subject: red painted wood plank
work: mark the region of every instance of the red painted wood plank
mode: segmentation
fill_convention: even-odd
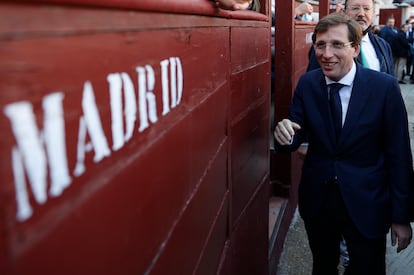
[[[231,45],[231,59],[232,69],[231,67],[232,74],[247,70],[250,68],[259,64],[268,62],[270,58],[270,33],[269,29],[263,28],[237,28],[232,28],[231,37],[232,44]],[[267,45],[266,48],[262,46]]]
[[[261,254],[251,255],[242,246],[246,221],[264,209],[256,207],[268,201],[255,190],[267,179],[268,160],[267,151],[269,92],[269,17],[253,12],[211,12],[205,1],[109,1],[52,0],[25,4],[0,3],[0,173],[2,180],[0,187],[1,220],[0,225],[0,271],[6,274],[26,274],[34,271],[49,274],[71,274],[82,272],[89,274],[140,274],[148,270],[161,271],[187,259],[189,264],[178,267],[185,273],[212,274],[220,263],[228,261],[235,267],[240,263],[239,255],[250,256],[253,266],[266,260]],[[62,133],[68,176],[60,170],[57,178],[69,177],[69,184],[54,192],[54,165],[64,166],[54,143]],[[26,198],[32,214],[24,214],[15,194],[22,195],[21,187],[29,193]],[[249,229],[261,234],[268,226],[259,223],[250,225]],[[44,187],[33,180],[35,172],[46,178]],[[46,199],[42,201],[30,184],[45,192]],[[247,80],[256,84],[241,89],[238,82]],[[22,175],[23,186],[16,184],[16,175]],[[30,173],[26,161],[35,160]],[[194,239],[188,238],[190,227],[195,234]],[[249,239],[249,245],[257,239],[254,234]],[[230,239],[235,243],[230,247],[225,245]],[[133,130],[128,138],[128,128],[131,124]],[[83,164],[85,171],[79,172],[79,164]],[[136,110],[125,108],[136,104]],[[80,130],[86,130],[84,141]],[[34,156],[30,150],[42,152]],[[197,16],[189,13],[209,15]]]
[[[70,36],[77,33],[81,35],[88,35],[95,32],[130,32],[189,27],[193,28],[198,27],[228,27],[232,26],[243,27],[257,27],[266,28],[269,23],[263,21],[241,20],[228,20],[228,18],[167,13],[160,12],[117,9],[86,8],[82,6],[38,5],[18,5],[2,2],[1,1],[0,6],[1,17],[0,18],[0,41],[14,39],[18,40],[52,36]]]
[[[254,189],[252,198],[246,206],[239,221],[234,228],[226,249],[220,274],[268,274],[268,264],[267,260],[268,248],[267,230],[263,227],[268,225],[268,187],[267,181],[264,177],[255,190]]]
[[[232,85],[231,90],[231,118],[232,124],[243,118],[250,110],[250,108],[253,108],[257,102],[270,97],[270,82],[269,63],[263,63],[254,67],[232,75],[231,80]]]
[[[28,3],[26,2],[61,4],[80,5],[96,7],[118,8],[127,9],[132,9],[144,11],[151,11],[171,13],[197,14],[212,15],[232,18],[235,19],[248,19],[253,20],[268,21],[268,17],[257,12],[249,11],[231,11],[219,9],[216,9],[211,2],[204,0],[193,0],[190,2],[186,0],[156,0],[158,1],[146,0],[137,1],[131,0],[56,0],[14,0],[14,2],[19,2]]]
[[[154,68],[156,102],[159,121],[141,133],[136,130],[132,140],[119,151],[112,150],[111,157],[95,164],[91,154],[87,154],[85,164],[88,170],[80,177],[72,175],[73,182],[60,198],[51,198],[43,205],[39,205],[30,197],[34,215],[24,223],[17,222],[10,154],[16,141],[7,118],[1,115],[3,128],[1,157],[2,161],[2,174],[6,181],[2,189],[7,195],[4,200],[10,232],[8,238],[13,266],[18,266],[16,273],[23,272],[34,267],[52,272],[58,272],[61,267],[62,259],[59,253],[51,255],[52,251],[68,251],[64,261],[71,267],[66,269],[69,274],[82,266],[87,271],[106,272],[121,262],[126,271],[143,271],[152,260],[171,227],[203,172],[202,167],[208,163],[226,133],[226,94],[218,89],[226,82],[227,50],[225,46],[228,33],[226,28],[182,30],[137,33],[109,33],[90,35],[75,35],[68,37],[48,37],[29,40],[14,40],[3,42],[4,50],[1,57],[3,70],[1,78],[0,90],[9,92],[1,94],[0,101],[2,111],[11,104],[25,100],[32,103],[39,129],[43,128],[42,100],[51,93],[58,91],[64,92],[63,110],[67,133],[68,162],[70,167],[75,167],[78,136],[79,118],[82,114],[83,84],[88,80],[93,87],[105,136],[111,145],[111,111],[107,75],[121,71],[129,75],[134,87],[138,89],[136,67],[149,65]],[[161,77],[160,62],[171,55],[180,57],[184,78],[184,89],[182,103],[168,116],[162,116]],[[222,116],[213,119],[208,112],[210,104],[221,106],[216,112]],[[191,152],[187,138],[193,137],[194,150],[202,148],[205,153],[199,155]],[[98,248],[102,252],[84,265],[84,259]],[[208,129],[198,122],[204,117],[209,118]],[[50,258],[53,264],[42,265],[42,258]],[[137,208],[138,212],[132,211],[119,216],[119,212]],[[209,99],[214,92],[218,96],[213,102]],[[82,242],[82,250],[78,253],[72,253],[79,249],[78,244]],[[211,60],[207,56],[220,56],[223,58]],[[145,229],[141,228],[140,221],[145,221]],[[133,251],[126,257],[122,251]],[[161,170],[162,174],[157,175],[156,167]],[[114,258],[112,253],[118,254],[120,258]],[[142,261],[134,260],[139,256]],[[161,197],[167,197],[160,203]],[[146,247],[143,252],[139,247]]]
[[[251,198],[253,193],[259,182],[268,172],[269,133],[269,112],[268,110],[269,102],[264,100],[262,104],[257,106],[257,109],[253,110],[245,117],[232,127],[231,165],[232,185],[232,218],[233,222],[237,221],[246,204]]]
[[[167,274],[173,271],[178,274],[191,274],[195,268],[199,258],[203,256],[204,260],[212,263],[214,267],[218,265],[219,258],[218,255],[224,244],[226,237],[227,220],[218,218],[224,215],[228,215],[228,208],[222,204],[227,202],[227,171],[226,167],[227,153],[227,143],[225,143],[218,153],[217,157],[212,164],[206,171],[206,176],[200,180],[200,184],[184,212],[173,232],[164,249],[160,252],[160,256],[151,272],[154,274]],[[208,243],[211,238],[221,240],[218,242],[214,242],[215,247],[211,247],[211,251],[204,253],[203,248]],[[210,232],[216,234],[211,236]]]

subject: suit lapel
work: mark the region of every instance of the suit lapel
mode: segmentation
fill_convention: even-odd
[[[373,46],[377,57],[378,57],[380,65],[380,71],[383,72],[388,72],[387,64],[385,60],[386,51],[378,41],[377,37],[375,37],[375,35],[369,32],[368,35],[371,42]]]

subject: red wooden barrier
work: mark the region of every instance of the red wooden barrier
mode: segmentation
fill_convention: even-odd
[[[53,0],[47,1],[17,1],[0,3],[0,179],[0,274],[267,274],[268,223],[268,206],[270,63],[270,16],[247,11],[243,12],[215,11],[207,1],[99,1]]]

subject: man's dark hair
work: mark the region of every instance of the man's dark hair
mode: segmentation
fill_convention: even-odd
[[[315,45],[316,39],[316,34],[321,33],[327,32],[329,28],[340,25],[346,25],[348,29],[348,39],[352,42],[352,46],[359,45],[362,37],[362,29],[360,25],[353,19],[348,16],[341,13],[332,13],[319,20],[314,30],[312,37],[312,41]]]

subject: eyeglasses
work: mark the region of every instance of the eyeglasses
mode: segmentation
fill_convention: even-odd
[[[358,13],[361,9],[362,8],[365,13],[366,13],[372,10],[373,8],[373,7],[365,5],[363,6],[357,6],[353,5],[346,8],[346,9],[350,11],[352,13]]]
[[[315,46],[316,50],[317,50],[321,51],[326,49],[328,45],[334,50],[341,50],[350,45],[352,45],[353,42],[346,42],[346,43],[338,41],[335,41],[331,43],[328,43],[321,41],[317,42],[316,42],[314,46]]]

